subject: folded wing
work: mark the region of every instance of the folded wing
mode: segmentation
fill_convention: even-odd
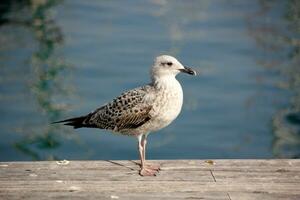
[[[75,128],[87,127],[105,129],[120,132],[130,129],[134,129],[142,125],[147,122],[151,119],[150,111],[152,110],[151,99],[154,99],[148,97],[151,96],[151,87],[147,86],[138,88],[125,92],[111,102],[84,116],[69,119],[56,122],[54,123],[65,123],[65,125],[69,125]]]

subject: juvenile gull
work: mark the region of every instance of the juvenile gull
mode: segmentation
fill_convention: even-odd
[[[121,94],[121,95],[105,105],[86,115],[55,122],[53,123],[63,123],[66,125],[73,126],[75,129],[84,127],[106,129],[123,135],[134,136],[138,138],[138,147],[141,163],[140,175],[145,176],[155,176],[159,170],[159,166],[150,165],[146,165],[145,160],[147,137],[150,132],[156,131],[165,127],[168,125],[177,117],[181,110],[183,101],[183,94],[181,85],[175,78],[178,73],[183,72],[192,75],[196,75],[196,72],[192,69],[184,66],[174,57],[167,55],[161,55],[155,59],[154,64],[151,69],[151,83],[147,85],[130,90]]]

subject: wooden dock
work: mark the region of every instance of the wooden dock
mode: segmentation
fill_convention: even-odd
[[[0,162],[0,199],[78,199],[129,199],[152,199],[204,199],[231,200],[258,199],[263,200],[276,199],[291,199],[300,200],[300,159],[286,159],[284,160],[172,160],[150,161],[151,163],[161,163],[161,170],[157,177],[142,177],[138,175],[138,168],[137,161],[65,161],[59,162],[53,161],[31,162]]]

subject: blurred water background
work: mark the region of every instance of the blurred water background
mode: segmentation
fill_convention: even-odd
[[[130,137],[114,135],[105,130],[89,129],[76,130],[58,125],[50,125],[50,122],[87,113],[105,103],[123,91],[149,82],[148,72],[155,56],[162,54],[169,54],[176,57],[186,65],[195,67],[202,72],[200,76],[194,77],[179,75],[185,95],[183,110],[174,123],[162,130],[149,136],[148,159],[183,159],[230,158],[300,158],[300,1],[294,0],[283,1],[279,0],[190,0],[186,1],[156,0],[137,1],[63,0],[1,0],[0,7],[0,161],[19,160],[90,159],[138,159],[136,139]]]

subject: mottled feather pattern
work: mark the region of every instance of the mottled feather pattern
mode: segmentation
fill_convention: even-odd
[[[137,88],[123,93],[112,101],[93,112],[89,114],[83,122],[83,125],[90,127],[94,127],[111,130],[117,132],[128,132],[125,130],[137,128],[142,125],[151,119],[151,117],[149,113],[152,108],[149,102],[146,101],[145,96],[149,94],[150,86],[145,86],[143,87]]]

